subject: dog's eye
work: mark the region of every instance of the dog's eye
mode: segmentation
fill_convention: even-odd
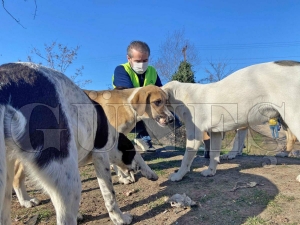
[[[162,101],[163,100],[157,100],[153,102],[155,103],[154,104],[157,106],[161,105]]]

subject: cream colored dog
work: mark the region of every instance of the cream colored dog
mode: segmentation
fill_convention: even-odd
[[[280,114],[292,132],[299,140],[300,136],[299,124],[297,115],[300,111],[300,107],[296,104],[299,100],[300,96],[300,62],[288,61],[277,61],[253,65],[237,71],[224,79],[218,82],[210,84],[198,84],[182,83],[174,81],[168,83],[162,87],[169,96],[169,100],[177,115],[179,115],[184,122],[186,126],[187,141],[185,154],[180,167],[179,171],[169,176],[172,181],[181,180],[186,173],[190,171],[190,167],[202,140],[202,133],[205,131],[210,132],[211,140],[210,161],[209,168],[203,171],[201,175],[208,176],[213,176],[216,172],[216,168],[219,161],[222,133],[228,131],[244,127],[260,124],[267,121],[269,117],[277,116]],[[297,179],[300,180],[300,174]]]

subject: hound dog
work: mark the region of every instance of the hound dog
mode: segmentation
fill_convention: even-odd
[[[138,121],[149,118],[155,120],[159,126],[163,127],[174,121],[174,117],[167,107],[166,104],[167,97],[164,91],[159,87],[153,85],[149,85],[144,87],[119,90],[95,91],[89,90],[85,90],[85,93],[94,101],[102,106],[106,114],[111,125],[116,128],[118,132],[125,134],[125,135],[132,131]],[[141,173],[149,179],[153,180],[157,180],[158,176],[154,173],[146,163],[137,151],[134,160],[134,161],[141,170]],[[114,169],[119,177],[119,182],[126,184],[135,182],[134,175],[128,176],[124,174],[114,166]]]
[[[91,100],[96,102],[102,106],[109,122],[112,126],[116,128],[118,132],[125,134],[129,133],[134,127],[137,121],[146,118],[154,119],[162,128],[173,121],[174,117],[168,109],[166,105],[167,96],[163,90],[156,86],[150,85],[145,87],[121,90],[94,91],[90,90],[84,90]],[[25,177],[23,165],[18,160],[15,165],[15,174],[13,184],[14,189],[21,206],[28,208],[39,204],[39,200],[36,198],[31,198],[27,193],[25,186]],[[134,159],[134,168],[139,167],[143,175],[150,180],[156,180],[159,178],[144,161],[139,152],[136,152]],[[119,182],[122,183],[127,184],[135,182],[135,178],[131,170],[129,175],[124,173],[114,164],[113,164],[115,172],[116,172],[119,178]]]
[[[110,217],[114,224],[129,224],[132,220],[132,215],[121,212],[116,201],[109,168],[109,161],[119,166],[124,173],[128,174],[135,155],[134,147],[124,134],[118,133],[109,123],[101,106],[88,98],[85,93],[63,74],[48,68],[30,63],[11,63],[0,66],[0,210],[1,214],[0,224],[11,224],[10,215],[12,188],[15,162],[17,158],[27,168],[32,178],[49,194],[55,208],[58,225],[77,224],[76,218],[79,207],[81,192],[81,182],[78,167],[92,160],[94,164],[99,185]],[[110,152],[110,161],[109,159],[108,152]]]
[[[170,176],[171,181],[176,181],[181,180],[190,169],[191,164],[201,143],[202,135],[204,131],[210,132],[211,139],[210,162],[208,169],[202,171],[202,175],[207,176],[213,176],[216,172],[216,168],[219,161],[222,133],[228,131],[244,127],[261,124],[267,121],[270,117],[281,116],[284,120],[294,135],[299,139],[300,135],[298,116],[300,110],[297,102],[300,97],[300,62],[290,61],[278,61],[254,65],[242,69],[235,72],[219,82],[208,84],[198,84],[182,83],[174,81],[168,83],[162,87],[167,94],[176,114],[178,114],[184,122],[186,126],[186,134],[187,138],[186,151],[179,170]]]

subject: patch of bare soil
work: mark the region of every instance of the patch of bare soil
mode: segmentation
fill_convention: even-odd
[[[145,153],[143,156],[152,169],[156,171],[159,177],[158,181],[149,181],[138,173],[136,174],[137,182],[132,184],[126,185],[119,184],[116,175],[112,173],[113,181],[118,203],[122,211],[127,211],[134,215],[133,224],[141,225],[158,224],[174,225],[178,224],[191,225],[199,224],[208,225],[215,224],[219,225],[230,224],[299,224],[300,218],[300,183],[294,179],[300,174],[299,159],[295,158],[278,158],[269,153],[276,151],[274,146],[281,146],[280,141],[269,140],[268,133],[262,140],[254,140],[255,144],[250,146],[250,141],[246,141],[247,148],[244,150],[254,149],[257,156],[252,155],[241,156],[229,161],[220,161],[215,177],[204,177],[199,173],[208,166],[210,160],[203,157],[203,152],[199,151],[192,165],[192,170],[179,182],[172,182],[168,180],[168,176],[179,168],[184,152],[180,150],[162,150],[156,153]],[[101,195],[92,165],[88,165],[80,169],[82,180],[82,198],[80,210],[83,214],[83,220],[78,224],[102,224],[113,225],[110,220]],[[23,224],[31,217],[37,214],[38,218],[36,224],[55,224],[55,215],[53,206],[48,196],[36,188],[27,180],[28,191],[33,195],[42,200],[41,205],[28,209],[20,207],[15,196],[13,197],[12,214],[13,224]],[[188,208],[172,208],[170,203],[165,202],[166,197],[170,197],[177,193],[181,194],[186,193],[190,198],[198,203],[198,207]],[[253,140],[258,128],[252,132],[249,132]],[[127,196],[126,191],[135,190],[131,195]],[[284,142],[284,131],[281,135],[281,141]],[[249,187],[249,182],[255,182],[253,187]],[[269,151],[269,147],[273,149]]]

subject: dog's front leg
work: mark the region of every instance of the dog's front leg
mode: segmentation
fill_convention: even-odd
[[[130,214],[126,213],[122,213],[116,201],[115,192],[113,188],[110,171],[109,159],[108,155],[104,152],[93,152],[93,161],[96,172],[98,182],[105,202],[105,205],[108,211],[110,217],[114,224],[118,225],[129,224],[130,224],[132,220],[132,216]]]
[[[216,168],[219,162],[221,145],[222,139],[222,133],[220,132],[212,132],[210,138],[211,136],[211,142],[210,147],[211,145],[210,154],[210,161],[209,168],[201,172],[202,175],[205,176],[214,176],[216,172]]]
[[[142,175],[144,176],[148,179],[154,181],[156,181],[158,178],[157,174],[147,165],[141,156],[139,152],[136,152],[134,159],[137,164],[140,168]]]
[[[178,181],[182,179],[186,173],[190,171],[190,168],[194,158],[200,146],[201,142],[200,140],[195,140],[187,140],[186,147],[186,149],[183,160],[182,161],[180,169],[179,168],[178,172],[171,174],[169,178],[172,181]]]

